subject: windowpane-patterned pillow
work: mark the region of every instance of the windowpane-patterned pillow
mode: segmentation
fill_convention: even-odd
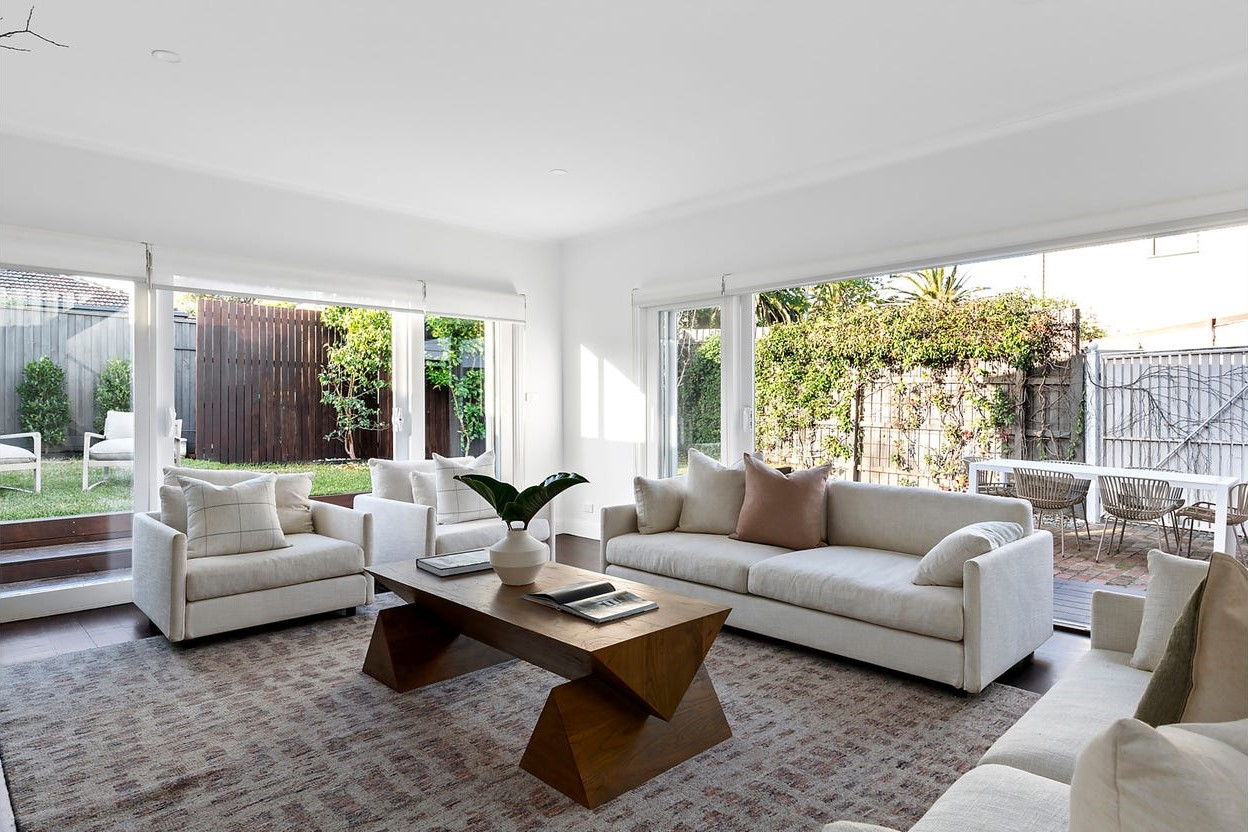
[[[436,500],[437,521],[441,524],[451,524],[480,519],[494,518],[496,514],[486,501],[454,477],[465,474],[475,474],[494,475],[495,456],[493,451],[488,451],[467,464],[435,454],[437,495]]]
[[[231,486],[219,486],[186,477],[178,477],[187,506],[187,535],[188,557],[216,556],[277,549],[289,546],[282,532],[277,510],[275,490],[276,475],[268,474]]]

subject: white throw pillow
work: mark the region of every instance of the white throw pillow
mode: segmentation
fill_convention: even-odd
[[[727,535],[735,532],[745,495],[745,474],[743,460],[730,468],[694,449],[688,451],[688,467],[684,499],[676,531]]]
[[[1136,646],[1130,665],[1141,670],[1154,671],[1165,650],[1171,631],[1197,587],[1208,574],[1208,563],[1168,554],[1154,548],[1149,552],[1147,562],[1150,578],[1146,593],[1142,619]]]
[[[634,493],[639,533],[648,534],[673,531],[679,524],[683,507],[686,482],[686,477],[682,476],[662,479],[651,479],[638,476],[634,480]]]
[[[103,433],[106,439],[131,439],[135,438],[134,416],[133,412],[107,411]]]
[[[416,471],[433,472],[436,468],[432,460],[415,460],[401,461],[373,458],[368,460],[372,495],[376,497],[404,502],[412,502],[410,475]]]
[[[437,489],[436,472],[413,471],[410,475],[410,483],[412,500],[415,504],[434,508],[436,514],[437,502]]]
[[[1153,728],[1135,719],[1121,719],[1095,738],[1079,753],[1070,789],[1070,832],[1168,832],[1172,830],[1245,830],[1248,821],[1248,720],[1213,724],[1190,723]]]
[[[969,525],[951,532],[923,556],[919,563],[913,583],[917,585],[948,586],[963,587],[963,568],[966,561],[982,555],[1023,537],[1024,531],[1021,525],[1012,522],[998,521],[986,521]]]
[[[495,511],[487,502],[468,486],[454,477],[466,474],[494,475],[495,456],[493,451],[488,451],[467,463],[433,454],[436,467],[436,511],[438,524],[450,524],[497,517]]]
[[[258,476],[257,472],[233,469],[203,469],[171,466],[163,469],[164,481],[159,490],[161,522],[183,533],[187,532],[187,506],[179,480],[183,477],[217,485],[232,485],[254,479]],[[275,485],[275,496],[278,515],[283,534],[315,533],[312,519],[310,493],[313,482],[313,472],[277,474]]]
[[[283,535],[278,517],[275,492],[276,475],[268,474],[235,485],[221,486],[185,477],[179,478],[187,506],[187,557],[218,556],[284,548],[290,545]]]

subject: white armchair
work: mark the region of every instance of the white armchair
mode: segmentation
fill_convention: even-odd
[[[0,435],[0,472],[21,471],[34,471],[34,482],[33,493],[40,494],[42,481],[41,461],[42,453],[42,438],[40,432],[26,432]],[[32,443],[32,449],[28,450],[15,442],[29,438]],[[23,490],[5,486],[0,486],[14,490]]]
[[[314,533],[287,534],[288,548],[231,555],[188,557],[186,533],[162,522],[159,512],[135,514],[133,530],[133,603],[173,642],[371,603],[373,599],[373,580],[363,570],[371,564],[373,517],[341,506],[315,501],[310,504]]]
[[[381,563],[404,560],[487,547],[495,543],[506,534],[506,524],[496,517],[449,524],[438,524],[435,506],[418,504],[414,501],[411,477],[412,472],[431,473],[436,470],[433,460],[402,462],[384,460],[369,460],[373,492],[354,497],[353,505],[356,510],[374,515],[373,563]],[[555,552],[551,535],[550,508],[549,504],[530,525],[530,532],[538,539],[550,543],[552,559]]]
[[[133,469],[134,451],[134,413],[109,410],[106,415],[104,433],[85,432],[83,440],[83,456],[82,489],[87,491],[105,482],[107,478],[94,483],[90,483],[90,472],[92,468],[108,469],[117,468]]]

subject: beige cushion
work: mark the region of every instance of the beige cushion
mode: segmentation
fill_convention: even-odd
[[[437,493],[436,498],[436,516],[439,524],[452,524],[473,520],[493,518],[497,516],[493,508],[480,496],[467,485],[454,477],[470,474],[494,476],[495,456],[493,451],[488,451],[480,456],[467,462],[434,454]]]
[[[411,474],[417,472],[433,473],[437,468],[433,460],[419,460],[399,461],[383,459],[368,459],[372,496],[409,503],[413,502]],[[460,463],[468,461],[471,457],[453,458]]]
[[[187,532],[187,509],[179,478],[183,477],[217,485],[232,485],[256,478],[257,472],[234,469],[205,469],[169,466],[163,469],[164,482],[159,490],[161,522],[183,533]],[[310,495],[313,482],[313,472],[276,474],[275,493],[278,515],[283,534],[314,533]]]
[[[296,534],[287,538],[288,546],[280,549],[219,557],[200,557],[187,562],[187,601],[194,601],[305,583],[334,577],[361,573],[364,567],[363,549],[353,543],[315,534]]]
[[[438,526],[435,539],[435,553],[440,554],[473,550],[489,547],[500,541],[506,534],[506,524],[496,517]]]
[[[411,472],[410,476],[411,496],[410,502],[420,505],[434,508],[436,517],[437,499],[436,473],[416,470]]]
[[[961,641],[963,634],[963,592],[961,588],[914,585],[913,578],[919,560],[914,556],[874,549],[854,547],[824,547],[782,554],[759,562],[750,569],[747,589],[751,594],[892,628],[954,641]]]
[[[281,530],[276,507],[275,488],[276,477],[270,473],[235,485],[219,486],[186,477],[179,478],[187,505],[187,558],[209,557],[283,548],[288,545]]]
[[[826,529],[826,497],[825,488],[830,466],[820,466],[787,475],[746,454],[743,458],[746,486],[744,499],[733,538],[742,540],[794,549],[805,549],[821,546]]]
[[[36,458],[35,454],[31,451],[21,447],[4,443],[0,443],[0,463],[21,463],[34,462]]]
[[[1150,671],[1154,670],[1163,653],[1171,631],[1194,591],[1208,573],[1208,563],[1184,559],[1155,549],[1149,552],[1147,561],[1150,577],[1139,635],[1131,663],[1133,667]]]
[[[963,568],[966,561],[982,555],[1023,537],[1023,529],[1018,523],[999,521],[986,521],[967,526],[950,533],[924,555],[919,564],[913,583],[920,585],[963,586]]]
[[[110,411],[106,413],[103,434],[107,440],[122,439],[133,439],[135,435],[134,413],[130,412]]]
[[[90,459],[97,461],[132,461],[134,457],[134,438],[126,438],[106,439],[92,443],[89,448]]]
[[[1211,558],[1208,575],[1193,594],[1171,632],[1166,648],[1135,714],[1135,718],[1153,726],[1183,722],[1225,722],[1248,719],[1248,568],[1228,555],[1216,552]]]
[[[745,475],[742,462],[729,468],[695,449],[689,449],[688,468],[684,500],[677,530],[681,532],[728,535],[735,531],[745,495]]]
[[[1174,725],[1155,729],[1135,719],[1123,719],[1093,739],[1080,755],[1070,789],[1070,832],[1171,832],[1176,829],[1206,832],[1240,832],[1248,827],[1248,720],[1217,725]]]
[[[988,765],[969,770],[945,792],[912,828],[910,832],[1066,832],[1069,820],[1069,786],[1042,777],[1002,766]]]
[[[1092,648],[1076,661],[1041,699],[992,745],[979,763],[1005,765],[1064,783],[1070,783],[1078,753],[1092,738],[1119,719],[1131,716],[1148,684],[1151,674],[1129,666],[1129,653]]]
[[[687,477],[683,476],[660,479],[651,479],[638,476],[634,478],[634,493],[639,533],[650,534],[673,531],[679,523],[683,506]]]
[[[768,558],[787,553],[787,549],[742,541],[734,541],[724,536],[681,532],[666,532],[647,535],[629,534],[609,539],[605,554],[607,562],[655,574],[743,593],[747,591],[749,571],[752,566]]]

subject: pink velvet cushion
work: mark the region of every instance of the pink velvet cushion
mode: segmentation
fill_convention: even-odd
[[[779,546],[795,550],[812,548],[822,544],[826,528],[826,508],[825,485],[831,466],[822,466],[786,475],[747,454],[744,459],[745,471],[745,498],[733,538],[750,542]]]

